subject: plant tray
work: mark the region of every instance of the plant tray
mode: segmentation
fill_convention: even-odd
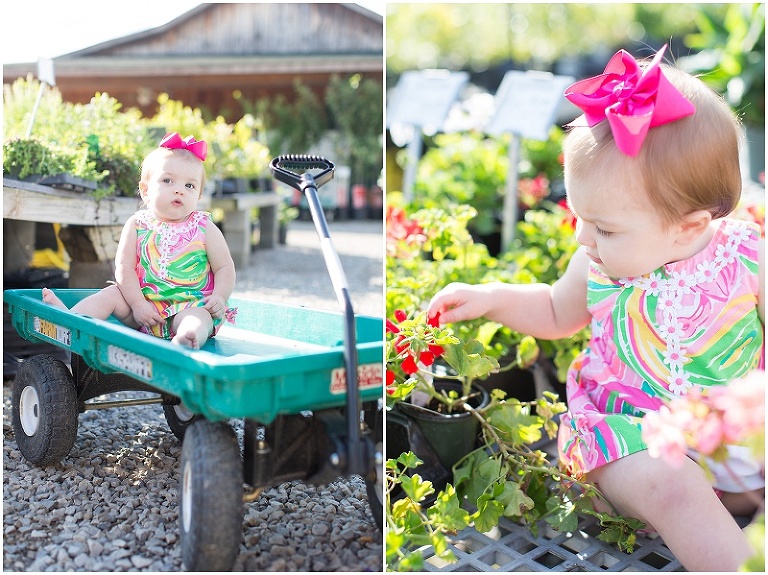
[[[98,183],[93,181],[77,177],[67,173],[61,173],[58,174],[44,176],[38,175],[27,176],[24,180],[51,187],[58,189],[80,192],[87,192],[98,188]]]

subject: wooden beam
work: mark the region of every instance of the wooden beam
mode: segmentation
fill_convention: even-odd
[[[96,200],[84,193],[59,190],[33,183],[3,178],[3,217],[6,219],[88,226],[108,226],[121,225],[140,207],[140,200],[136,198],[113,197]]]

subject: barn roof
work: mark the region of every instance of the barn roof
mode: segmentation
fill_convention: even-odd
[[[57,86],[66,100],[85,103],[97,92],[106,92],[128,107],[136,106],[148,113],[161,91],[192,106],[201,104],[211,109],[221,108],[232,109],[231,91],[237,90],[249,98],[291,93],[296,78],[320,91],[331,76],[358,74],[379,79],[383,78],[383,17],[355,4],[337,3],[203,3],[162,26],[108,41],[54,58]],[[9,83],[36,71],[36,63],[4,65],[3,82]]]

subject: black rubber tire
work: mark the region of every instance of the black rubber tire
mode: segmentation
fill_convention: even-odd
[[[375,416],[373,440],[377,454],[381,454],[379,460],[375,464],[375,478],[365,478],[366,490],[370,509],[379,530],[383,532],[384,494],[384,458],[383,435],[383,409],[378,409]]]
[[[233,429],[225,422],[212,422],[201,419],[188,426],[182,448],[179,487],[179,522],[181,535],[182,557],[185,567],[191,571],[223,572],[231,570],[237,557],[242,536],[243,512],[243,466],[239,446]]]
[[[29,462],[39,466],[47,466],[57,463],[69,454],[76,440],[79,414],[76,391],[72,375],[67,366],[61,360],[49,355],[38,355],[27,358],[19,367],[12,388],[12,424],[17,444],[22,455]]]
[[[175,405],[163,405],[163,410],[166,421],[173,434],[181,441],[183,441],[187,430],[191,424],[203,417],[187,410],[183,404],[180,403]]]

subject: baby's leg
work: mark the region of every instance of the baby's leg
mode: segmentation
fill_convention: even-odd
[[[71,311],[99,319],[106,319],[113,315],[122,323],[134,328],[139,327],[133,318],[132,311],[116,285],[110,285],[81,300],[71,308]],[[67,309],[63,302],[49,288],[43,288],[42,297],[45,302],[63,309]]]
[[[621,514],[638,518],[653,527],[688,571],[737,571],[738,567],[754,553],[741,529],[717,497],[702,469],[687,457],[682,468],[675,469],[662,460],[651,458],[645,450],[612,462],[590,473],[589,480],[595,482],[601,491]]]
[[[174,316],[172,325],[173,329],[176,334],[172,340],[173,343],[196,349],[200,348],[204,345],[212,331],[213,327],[213,321],[209,312],[202,307],[184,309]]]

